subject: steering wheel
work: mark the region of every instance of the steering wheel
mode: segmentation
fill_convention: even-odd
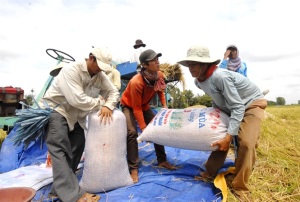
[[[76,60],[71,56],[68,54],[58,50],[54,49],[46,49],[46,53],[51,57],[62,62],[63,61],[65,62],[70,61],[72,62]],[[51,55],[50,53],[53,52],[57,55],[55,56],[53,56],[53,53]],[[64,61],[65,60],[67,61]]]

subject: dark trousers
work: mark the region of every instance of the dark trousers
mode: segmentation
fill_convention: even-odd
[[[128,165],[130,170],[134,169],[138,169],[138,159],[139,161],[138,152],[138,144],[137,139],[138,135],[137,128],[137,124],[134,116],[133,111],[131,108],[123,106],[122,110],[126,118],[127,128],[127,155]],[[166,155],[165,151],[164,146],[156,144],[154,144],[154,146],[157,158],[158,163],[160,163],[166,161]],[[151,109],[142,112],[145,120],[145,123],[148,125],[155,115]]]
[[[47,136],[46,141],[49,153],[51,157],[53,173],[53,184],[51,189],[51,193],[58,196],[63,202],[73,202],[78,200],[85,192],[80,186],[75,172],[79,163],[84,150],[85,140],[84,131],[78,123],[75,123],[74,130],[70,132],[66,119],[63,116],[56,112],[52,112],[49,121],[47,129]]]

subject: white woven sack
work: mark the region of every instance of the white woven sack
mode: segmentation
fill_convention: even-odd
[[[217,147],[211,147],[211,143],[221,139],[226,136],[229,119],[228,115],[218,109],[210,107],[211,108],[197,108],[175,109],[161,109],[145,129],[142,134],[138,137],[138,141],[148,141],[162,145],[185,149],[205,151],[212,151],[217,149]]]
[[[85,158],[82,178],[80,181],[80,186],[88,192],[93,193],[106,192],[118,188],[133,184],[132,178],[130,177],[126,155],[126,148],[127,128],[125,115],[119,110],[113,110],[113,122],[105,125],[100,123],[100,121],[96,111],[88,115],[88,126],[85,149]]]
[[[36,191],[45,186],[52,183],[53,181],[52,168],[42,166],[42,165],[38,166],[36,165],[32,165],[30,166],[26,166],[15,169],[8,172],[2,173],[0,175],[0,189],[2,188],[17,187],[30,187],[36,190]],[[0,201],[2,201],[1,198],[0,196]]]

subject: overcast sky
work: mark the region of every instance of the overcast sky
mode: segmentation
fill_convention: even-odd
[[[300,14],[297,0],[287,0],[283,1],[275,0],[189,0],[94,0],[0,0],[0,87],[9,86],[24,88],[26,96],[33,89],[37,95],[44,85],[57,61],[46,54],[46,49],[51,48],[66,52],[78,61],[88,56],[91,46],[107,46],[111,48],[114,61],[129,61],[133,50],[133,46],[136,39],[142,39],[146,47],[162,53],[161,63],[168,62],[172,64],[184,58],[189,47],[195,44],[203,44],[210,48],[211,57],[222,59],[227,45],[236,44],[240,51],[240,58],[247,63],[249,79],[255,82],[262,90],[269,89],[270,93],[265,97],[269,100],[276,101],[276,97],[284,97],[287,104],[296,104],[300,98],[300,45],[300,38],[299,24]],[[193,85],[192,78],[186,68],[182,67],[184,71],[186,80],[186,87],[196,94],[204,94]]]

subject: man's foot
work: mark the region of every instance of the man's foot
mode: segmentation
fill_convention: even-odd
[[[226,183],[228,188],[231,192],[239,201],[244,202],[252,202],[253,200],[249,191],[243,191],[234,189],[233,184],[232,185],[233,180],[235,177],[235,175],[231,173],[230,173],[226,175],[225,176]]]
[[[236,198],[241,202],[252,202],[255,200],[253,200],[249,191],[244,191],[236,190],[232,189],[231,191]]]
[[[169,170],[176,170],[177,168],[177,167],[170,164],[169,162],[165,161],[160,163],[159,162],[158,166],[164,168],[165,168]]]
[[[76,202],[98,202],[100,198],[100,196],[95,194],[86,193]]]
[[[139,181],[138,174],[138,169],[132,169],[130,172],[131,177],[134,183],[137,183]]]
[[[207,182],[213,182],[215,177],[216,176],[212,176],[210,175],[206,172],[202,172],[201,171],[200,176],[195,176],[194,179],[197,180]]]

